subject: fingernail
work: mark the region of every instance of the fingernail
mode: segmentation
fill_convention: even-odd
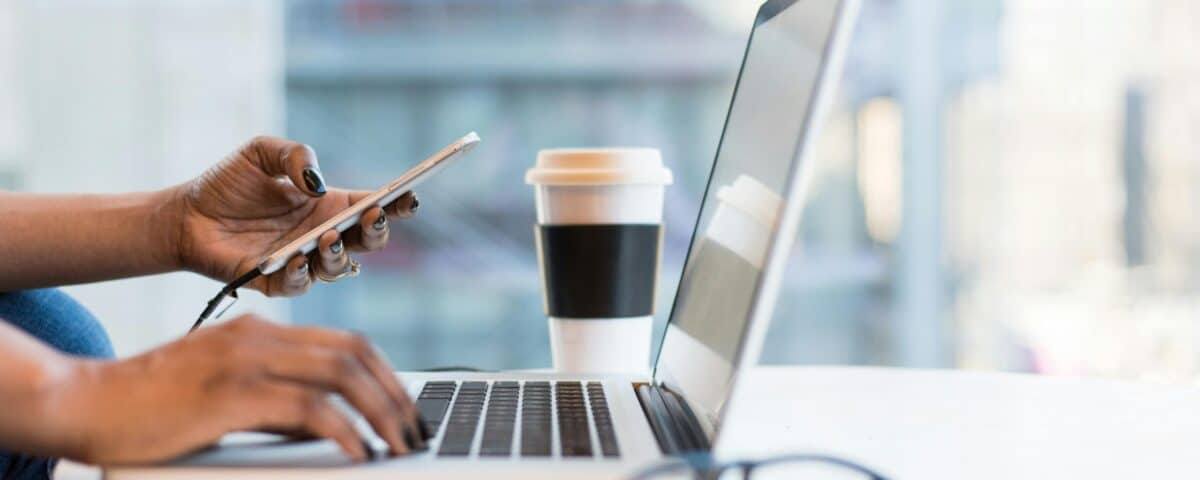
[[[381,208],[380,215],[376,221],[372,225],[375,230],[380,231],[384,230],[387,224],[387,219]]]
[[[308,263],[306,262],[300,265],[297,269],[297,273],[302,275],[307,274],[308,270]]]
[[[368,461],[375,460],[377,457],[377,453],[365,439],[361,440],[361,444],[363,451],[363,456],[362,461]]]
[[[303,179],[308,189],[313,192],[322,195],[326,193],[326,186],[322,174],[316,169],[310,167],[305,169],[302,174]]]
[[[416,444],[416,440],[413,436],[413,430],[406,425],[400,425],[400,431],[401,437],[404,437],[404,445],[407,445],[409,450],[412,450]]]
[[[414,212],[419,208],[420,204],[420,200],[414,197],[410,208],[410,211]]]
[[[416,450],[418,445],[417,443],[418,441],[413,432],[411,428],[406,425],[402,425],[402,433],[406,446],[411,450]]]
[[[429,430],[422,418],[417,418],[417,424],[421,434],[422,440],[428,440],[432,439],[433,435]]]
[[[341,254],[343,250],[343,241],[339,238],[335,243],[330,246],[330,249],[333,254]]]

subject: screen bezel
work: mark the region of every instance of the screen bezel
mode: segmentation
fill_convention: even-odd
[[[714,444],[738,381],[744,370],[757,362],[776,299],[792,243],[777,240],[794,238],[812,169],[807,167],[803,161],[810,150],[819,126],[814,122],[828,107],[836,73],[840,74],[850,23],[857,9],[858,0],[831,0],[837,3],[821,57],[811,99],[798,133],[787,175],[788,179],[781,194],[785,202],[772,237],[768,242],[764,264],[758,284],[754,290],[745,330],[733,361],[720,412],[696,411],[706,434]],[[758,27],[801,0],[768,0],[759,9],[745,49],[710,172],[685,258],[684,272],[691,256],[709,198],[713,178],[745,71],[746,64]],[[663,353],[672,337],[678,335],[691,337],[668,320],[656,359],[652,377],[654,384],[679,393],[694,411],[702,408],[687,397],[687,392],[672,373],[676,368],[665,359]],[[672,303],[672,315],[678,306],[678,292]],[[710,423],[707,418],[716,418],[715,423]]]

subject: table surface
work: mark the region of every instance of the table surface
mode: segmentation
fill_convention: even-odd
[[[1109,380],[980,372],[831,367],[760,367],[749,374],[748,385],[733,400],[725,432],[730,454],[760,455],[789,452],[823,452],[847,457],[871,466],[893,478],[947,479],[1082,478],[1192,478],[1200,474],[1200,389]]]
[[[749,373],[744,386],[732,400],[721,443],[724,455],[760,457],[780,453],[827,453],[855,460],[894,478],[946,479],[1081,478],[1135,478],[1192,477],[1200,473],[1200,389],[1097,379],[1050,377],[1002,373],[843,367],[758,367]]]

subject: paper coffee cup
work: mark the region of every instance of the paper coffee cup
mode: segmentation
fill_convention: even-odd
[[[535,186],[537,214],[537,247],[554,365],[557,370],[570,373],[599,372],[643,373],[648,368],[656,285],[661,253],[664,187],[672,182],[671,172],[663,166],[659,150],[646,148],[605,148],[601,149],[556,149],[539,151],[535,166],[527,172],[526,182]]]

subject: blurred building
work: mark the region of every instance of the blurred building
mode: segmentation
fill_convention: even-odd
[[[370,331],[399,363],[418,366],[460,362],[489,367],[545,366],[549,361],[532,245],[533,192],[520,179],[539,148],[602,145],[658,146],[679,178],[667,203],[667,245],[659,322],[666,316],[724,116],[750,22],[723,21],[722,14],[755,10],[753,1],[729,10],[679,1],[525,1],[314,0],[287,3],[287,86],[289,135],[312,143],[319,150],[327,176],[366,187],[386,178],[470,129],[479,130],[485,143],[459,171],[425,187],[425,208],[393,249],[371,261],[370,281],[321,289],[297,302],[296,321],[338,325]],[[917,362],[949,363],[949,356],[909,353],[949,349],[950,325],[942,322],[947,297],[942,292],[889,286],[943,281],[937,229],[919,229],[898,261],[868,235],[862,198],[857,186],[858,134],[854,126],[834,125],[821,155],[828,177],[818,190],[805,223],[806,255],[797,258],[767,355],[767,361]],[[908,96],[905,80],[920,74],[938,96],[913,108],[936,109],[961,86],[996,69],[997,2],[903,12],[896,2],[867,2],[843,92],[843,124],[875,99]],[[942,151],[935,149],[913,155],[929,172],[905,187],[909,192],[937,192]],[[909,22],[933,22],[940,35],[914,38],[895,22],[904,13]],[[894,49],[899,44],[932,63],[932,69],[913,70]],[[937,143],[941,134],[926,128],[905,137],[912,142]],[[812,339],[799,349],[793,340]],[[908,315],[910,322],[888,322]],[[884,336],[908,340],[900,345]],[[897,298],[902,310],[889,306]]]
[[[369,260],[365,281],[322,288],[295,302],[294,320],[355,328],[370,332],[399,364],[416,367],[461,363],[483,367],[542,367],[550,361],[533,245],[533,194],[522,178],[538,149],[552,147],[626,145],[659,147],[677,176],[666,213],[668,243],[661,313],[665,317],[720,130],[744,41],[740,34],[720,30],[694,9],[678,2],[313,1],[287,4],[287,115],[289,135],[309,142],[318,150],[326,176],[336,182],[372,188],[470,130],[477,130],[485,141],[466,160],[421,189],[421,215],[397,228],[393,247]]]
[[[955,159],[949,166],[947,193],[958,200],[947,211],[949,249],[946,253],[960,277],[955,306],[962,366],[1028,370],[1051,373],[1125,376],[1190,382],[1197,373],[1197,342],[1199,249],[1200,155],[1197,83],[1200,58],[1190,53],[1200,46],[1199,13],[1194,2],[1168,0],[1152,2],[1006,2],[1003,32],[1003,75],[972,87],[949,106],[950,148]]]
[[[484,147],[423,188],[421,214],[395,227],[393,246],[364,260],[364,278],[315,288],[299,300],[267,300],[251,294],[238,309],[263,311],[284,321],[340,326],[367,332],[402,369],[461,364],[485,368],[543,367],[550,364],[532,243],[533,193],[521,178],[539,148],[598,145],[658,146],[678,178],[667,202],[667,246],[658,318],[665,318],[757,0],[448,0],[140,1],[92,2],[21,0],[0,5],[0,189],[106,192],[156,188],[190,178],[256,133],[286,135],[314,144],[328,179],[337,185],[372,189],[468,130],[480,131]],[[818,172],[763,361],[778,363],[835,363],[934,366],[1193,381],[1200,368],[1200,86],[1200,4],[1191,1],[865,0],[839,97],[813,159]],[[103,319],[122,355],[136,352],[180,335],[217,285],[188,273],[69,288]]]

